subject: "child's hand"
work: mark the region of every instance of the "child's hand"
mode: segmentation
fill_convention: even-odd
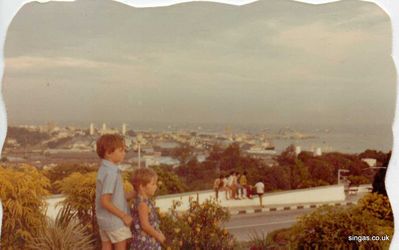
[[[123,221],[125,225],[129,227],[132,223],[133,222],[133,218],[129,215],[127,213],[124,217],[123,215],[122,221]]]
[[[158,240],[160,243],[164,243],[166,239],[166,238],[162,232],[159,232],[159,235]]]

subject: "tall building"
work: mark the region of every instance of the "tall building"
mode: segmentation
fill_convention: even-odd
[[[301,152],[301,147],[300,146],[296,146],[295,149],[295,154],[298,156]]]
[[[90,123],[90,127],[89,131],[90,135],[94,135],[94,124],[92,123]]]
[[[126,135],[127,130],[127,126],[124,122],[122,125],[122,135]]]
[[[106,131],[107,127],[106,129],[106,124],[104,122],[102,125],[102,130],[105,131]]]
[[[316,148],[316,149],[314,153],[314,156],[321,156],[322,155],[322,151],[320,147]]]

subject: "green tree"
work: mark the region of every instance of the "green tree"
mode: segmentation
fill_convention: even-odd
[[[79,173],[83,174],[95,171],[97,171],[98,167],[96,166],[92,166],[73,163],[61,163],[54,167],[46,170],[43,170],[43,174],[49,179],[51,184],[50,191],[51,193],[55,194],[59,194],[60,190],[57,189],[57,185],[55,183],[62,180],[67,177],[73,173]]]
[[[175,173],[166,166],[161,166],[157,167],[153,167],[153,168],[156,172],[158,176],[158,180],[160,183],[157,193],[159,195],[170,194],[179,193],[187,191],[187,187],[180,179]]]
[[[291,179],[291,186],[293,189],[304,188],[309,187],[310,176],[308,168],[303,162],[298,159],[295,160],[295,165],[291,165],[290,171]]]
[[[294,165],[295,163],[296,158],[295,147],[294,145],[289,145],[277,158],[278,163],[279,161],[279,165]]]
[[[321,180],[328,184],[334,184],[336,181],[337,176],[334,170],[334,166],[332,166],[329,162],[321,160],[322,159],[311,159],[305,162],[306,165],[309,166],[309,171],[312,179],[315,180]]]
[[[186,144],[183,144],[179,147],[175,148],[172,152],[172,156],[180,161],[180,164],[186,164],[189,160],[195,156],[194,152],[194,148]]]
[[[25,128],[13,127],[8,127],[7,134],[7,139],[10,138],[14,138],[20,144],[24,146],[29,145],[35,145],[41,142],[50,138],[48,134],[36,131],[29,131],[29,130]]]

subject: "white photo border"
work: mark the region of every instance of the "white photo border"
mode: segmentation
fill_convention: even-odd
[[[399,165],[397,148],[399,144],[399,125],[397,120],[399,107],[399,100],[396,98],[395,112],[392,128],[393,132],[393,142],[392,155],[387,172],[386,183],[388,193],[394,214],[394,223],[399,226],[399,183]],[[4,51],[7,31],[10,24],[17,13],[25,4],[32,2],[37,2],[41,3],[50,2],[51,0],[0,0],[0,78],[3,82],[4,70]],[[396,96],[397,98],[399,93],[398,87],[399,83],[399,76],[397,68],[399,61],[399,1],[395,0],[365,0],[365,2],[370,2],[374,3],[384,10],[390,16],[392,32],[392,56],[396,71]],[[195,2],[190,0],[112,0],[137,8],[160,7],[169,6],[180,3],[191,2]],[[7,116],[3,97],[0,93],[0,155],[5,140],[7,129]],[[239,6],[255,2],[258,0],[197,0],[197,2],[201,1],[206,2],[215,2]],[[336,2],[341,0],[294,0],[294,1],[312,4],[320,4]],[[395,225],[395,230],[394,236],[391,242],[390,249],[399,249],[399,237],[397,234],[399,230]],[[76,2],[73,0],[52,0],[53,3],[57,1],[64,2]],[[1,81],[0,88],[2,94],[2,82]]]

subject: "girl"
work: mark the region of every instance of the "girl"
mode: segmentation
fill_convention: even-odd
[[[132,230],[132,240],[130,250],[161,250],[161,244],[165,241],[165,237],[159,229],[159,219],[157,215],[153,201],[151,200],[157,188],[157,175],[151,168],[141,168],[134,171],[132,177],[132,184],[137,193],[133,206],[132,211],[133,222],[131,230]]]

